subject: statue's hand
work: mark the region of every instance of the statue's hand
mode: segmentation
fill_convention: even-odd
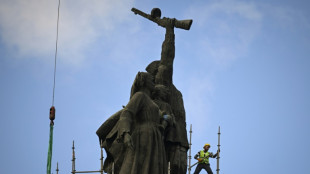
[[[176,19],[174,18],[170,18],[168,22],[168,26],[172,28],[176,27],[175,26],[175,23]]]
[[[131,137],[129,133],[125,133],[124,138],[124,144],[128,147],[133,150],[134,149]]]
[[[160,26],[164,28],[168,28],[173,29],[175,27],[175,23],[176,19],[174,18],[167,18],[165,17],[161,19],[159,18],[155,18],[154,21],[156,23]]]
[[[163,118],[169,125],[170,126],[174,125],[175,121],[174,119],[174,115],[173,114],[167,115],[169,114],[165,114],[164,116],[163,114]]]

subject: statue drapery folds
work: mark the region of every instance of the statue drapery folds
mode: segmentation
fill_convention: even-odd
[[[101,145],[106,149],[107,157],[104,164],[104,171],[108,173],[112,172],[112,165],[114,162],[114,174],[167,174],[168,170],[168,162],[170,162],[170,174],[186,174],[188,144],[186,126],[185,111],[181,92],[175,87],[172,80],[173,72],[173,63],[175,55],[175,41],[174,28],[179,28],[189,30],[193,20],[177,20],[174,18],[161,18],[161,12],[159,8],[154,8],[151,15],[145,13],[134,8],[133,7],[132,11],[156,23],[160,26],[166,29],[165,39],[162,45],[161,59],[150,63],[145,70],[148,72],[138,72],[131,89],[129,102],[124,108],[117,112],[104,122],[96,132],[100,141],[105,142]]]

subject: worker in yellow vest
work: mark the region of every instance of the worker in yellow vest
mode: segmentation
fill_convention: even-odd
[[[209,161],[209,157],[214,158],[217,156],[218,152],[215,154],[211,153],[213,152],[208,152],[208,151],[210,147],[210,143],[209,145],[208,143],[204,145],[203,150],[202,150],[195,155],[194,158],[198,160],[198,164],[195,170],[194,174],[199,174],[202,169],[204,169],[206,170],[208,174],[213,174],[212,170],[211,170]]]

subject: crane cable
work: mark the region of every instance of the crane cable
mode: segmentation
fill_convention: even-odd
[[[57,25],[56,42],[55,56],[54,63],[54,71],[53,88],[52,105],[51,109],[50,107],[50,112],[49,116],[50,120],[50,126],[49,143],[48,151],[47,164],[47,174],[51,174],[51,169],[52,155],[53,137],[53,130],[55,115],[55,110],[54,103],[55,93],[56,75],[56,66],[57,58],[58,40],[58,36],[59,20],[60,2],[60,0],[59,0],[58,4],[58,8]]]
[[[59,16],[60,4],[60,0],[59,0],[58,7],[58,11],[57,22],[57,26],[56,41],[56,45],[55,54],[54,69],[54,74],[53,89],[53,93],[52,102],[52,106],[54,106],[55,89],[56,79],[56,65],[57,59],[58,43],[58,36],[59,20]]]

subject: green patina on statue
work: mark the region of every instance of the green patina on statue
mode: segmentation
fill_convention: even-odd
[[[96,132],[103,147],[105,148],[107,155],[104,165],[104,171],[108,173],[112,173],[112,167],[114,162],[114,174],[168,174],[168,162],[170,162],[170,174],[186,174],[187,164],[187,151],[189,147],[187,136],[185,111],[181,92],[175,87],[172,81],[173,69],[173,63],[175,55],[175,42],[174,27],[189,30],[193,20],[177,20],[174,18],[161,17],[161,12],[159,8],[154,8],[150,15],[132,7],[133,12],[142,16],[154,22],[160,26],[166,29],[165,39],[162,45],[161,59],[150,63],[146,68],[146,72],[138,72],[131,89],[130,99],[127,105],[104,122]]]

